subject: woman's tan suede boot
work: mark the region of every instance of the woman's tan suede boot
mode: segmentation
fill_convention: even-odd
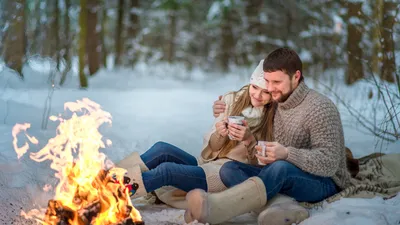
[[[135,165],[139,165],[142,172],[148,171],[149,169],[142,160],[138,152],[132,152],[132,153],[120,161],[116,166],[122,168],[126,169],[131,167]]]
[[[218,193],[208,193],[200,189],[196,189],[189,192],[186,197],[188,208],[185,213],[185,221],[188,223],[195,220],[205,223],[217,224],[228,220],[232,218],[254,210],[263,207],[267,201],[266,190],[264,184],[260,178],[256,177],[252,177],[242,183]]]
[[[141,169],[139,165],[135,165],[128,168],[124,168],[127,172],[126,176],[130,178],[131,180],[130,184],[132,184],[136,183],[138,186],[138,188],[131,198],[135,199],[136,198],[142,197],[148,194],[146,190],[143,182],[142,173]]]

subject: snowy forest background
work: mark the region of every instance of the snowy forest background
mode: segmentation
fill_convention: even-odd
[[[88,87],[87,77],[95,75],[101,67],[121,66],[134,67],[139,60],[154,63],[164,61],[170,63],[183,63],[187,68],[200,67],[206,70],[218,70],[227,71],[233,66],[250,66],[263,57],[273,49],[280,46],[288,46],[299,52],[304,60],[308,75],[315,76],[330,68],[346,67],[346,83],[351,84],[374,73],[386,81],[397,82],[396,70],[398,69],[395,59],[400,47],[397,43],[399,38],[399,2],[394,0],[367,0],[363,1],[327,0],[302,1],[254,0],[207,0],[201,1],[179,0],[153,0],[149,1],[131,0],[108,1],[104,0],[17,0],[13,1],[2,1],[0,11],[0,49],[5,63],[23,78],[23,67],[27,60],[33,57],[48,57],[57,62],[57,68],[63,76],[58,85],[62,85],[75,57],[79,62],[80,87]]]
[[[0,43],[1,55],[5,66],[3,72],[12,70],[23,80],[26,75],[25,67],[31,67],[36,62],[47,62],[48,82],[50,87],[62,87],[66,81],[80,79],[75,88],[86,88],[91,86],[89,79],[97,74],[100,69],[132,68],[141,63],[156,67],[162,65],[179,65],[186,70],[200,69],[210,76],[224,76],[230,72],[237,73],[239,68],[248,68],[254,65],[270,51],[281,46],[288,46],[298,51],[304,63],[304,75],[318,81],[322,79],[325,86],[330,87],[338,81],[350,86],[360,80],[368,81],[372,86],[367,94],[369,99],[377,95],[386,110],[384,121],[363,121],[369,132],[381,138],[393,141],[399,139],[399,122],[398,118],[400,89],[399,59],[400,45],[399,17],[400,3],[395,0],[367,0],[363,1],[327,0],[302,1],[254,0],[206,0],[202,1],[178,0],[154,0],[150,1],[130,0],[107,1],[100,0],[16,0],[14,1],[2,1],[0,7]],[[168,74],[159,74],[158,77],[174,77],[185,80],[191,80],[190,73],[183,74],[173,71]],[[324,76],[328,70],[341,70],[338,74]],[[360,109],[354,109],[353,114],[362,113]]]

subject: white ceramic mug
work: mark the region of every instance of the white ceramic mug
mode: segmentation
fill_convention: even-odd
[[[258,141],[257,145],[260,146],[261,146],[262,149],[261,152],[257,152],[257,154],[261,156],[266,157],[266,145],[267,141]],[[261,165],[265,165],[267,164],[263,163],[258,159],[258,164]]]
[[[228,119],[228,123],[232,123],[240,125],[243,125],[243,120],[246,119],[242,116],[229,116]],[[233,137],[232,136],[228,134],[228,136],[232,141],[233,139]]]

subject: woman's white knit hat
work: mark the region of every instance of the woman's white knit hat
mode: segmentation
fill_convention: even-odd
[[[266,82],[264,78],[263,64],[264,60],[261,60],[260,62],[252,74],[250,80],[250,84],[252,84],[256,85],[261,88],[266,89],[267,89],[266,84]]]

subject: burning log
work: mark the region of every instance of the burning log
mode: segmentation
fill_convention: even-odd
[[[135,222],[131,219],[133,218],[127,218],[122,221],[118,223],[112,224],[113,225],[144,225],[146,224],[142,221],[137,221]]]
[[[60,201],[54,200],[49,200],[47,210],[45,214],[45,220],[48,224],[55,225],[69,225],[69,221],[73,220],[75,216],[75,214],[73,210],[69,208],[62,205]]]
[[[97,201],[92,203],[86,207],[82,209],[78,210],[78,214],[84,225],[89,225],[93,219],[97,216],[100,211],[101,207],[100,201]]]
[[[124,208],[124,217],[127,217],[125,218],[129,217],[132,210],[132,206],[128,205],[127,204]]]

